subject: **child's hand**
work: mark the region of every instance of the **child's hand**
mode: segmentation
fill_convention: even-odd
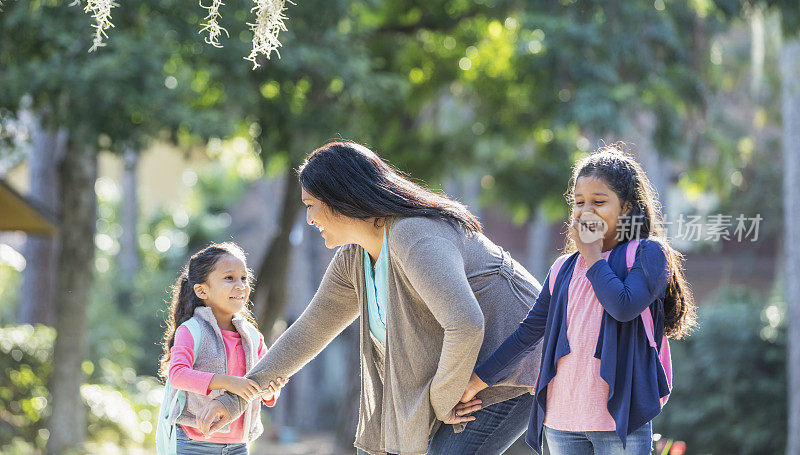
[[[599,217],[582,216],[580,221],[577,219],[573,219],[573,223],[569,226],[569,234],[575,244],[578,251],[584,258],[588,267],[591,267],[594,263],[602,258],[603,239],[607,228]]]
[[[276,382],[271,381],[268,387],[263,394],[262,398],[267,401],[272,400],[277,400],[279,397],[281,388],[288,382],[289,378],[277,378]]]
[[[471,401],[476,396],[478,392],[487,388],[488,386],[477,374],[473,372],[465,390],[460,400],[461,403],[467,403]]]
[[[212,380],[211,388],[218,389],[224,389],[250,401],[259,395],[261,390],[256,382],[246,378],[242,377],[227,375],[221,375],[215,374]]]

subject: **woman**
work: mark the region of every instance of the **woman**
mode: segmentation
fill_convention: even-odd
[[[533,346],[519,365],[468,403],[458,403],[475,366],[493,352],[525,316],[539,293],[540,284],[504,251],[483,235],[479,221],[461,204],[415,184],[399,174],[365,146],[349,142],[333,142],[316,149],[299,169],[303,203],[307,206],[307,223],[318,228],[328,248],[340,247],[333,258],[312,301],[295,323],[283,334],[247,377],[264,387],[279,377],[290,377],[315,356],[357,317],[361,316],[361,400],[355,447],[369,453],[436,454],[501,453],[523,433],[533,401],[531,393],[539,367],[540,346]],[[221,396],[198,416],[202,429],[209,434],[243,412],[247,402],[233,394]]]

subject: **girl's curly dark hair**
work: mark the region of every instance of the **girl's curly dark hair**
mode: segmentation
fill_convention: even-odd
[[[623,151],[625,144],[618,143],[600,148],[594,153],[578,161],[574,167],[568,192],[566,196],[568,203],[572,204],[574,197],[574,186],[580,177],[595,177],[601,179],[618,197],[622,206],[630,202],[631,210],[618,221],[620,241],[624,242],[637,238],[657,238],[662,246],[666,257],[669,270],[669,281],[664,302],[665,320],[665,333],[671,338],[680,339],[688,335],[696,325],[696,307],[692,293],[683,273],[683,255],[669,245],[665,233],[660,203],[657,198],[657,193],[640,165]],[[573,240],[568,235],[564,253],[574,253],[577,249]]]

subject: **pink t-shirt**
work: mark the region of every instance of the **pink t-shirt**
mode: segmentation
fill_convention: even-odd
[[[600,360],[594,357],[597,342],[602,321],[603,308],[599,302],[586,275],[587,269],[584,257],[578,256],[569,286],[567,310],[567,336],[571,352],[557,361],[557,373],[548,386],[546,415],[544,425],[554,429],[565,431],[615,431],[615,423],[607,408],[609,389],[608,384],[600,377]],[[610,254],[609,250],[601,256],[607,260]]]
[[[207,396],[210,392],[208,387],[214,374],[209,372],[200,371],[192,369],[194,361],[194,340],[188,328],[180,326],[176,331],[174,344],[170,351],[170,364],[168,376],[171,385],[175,388]],[[226,352],[227,375],[243,377],[246,373],[246,364],[244,351],[240,334],[235,331],[221,330]],[[244,432],[244,415],[231,422],[230,431],[226,433],[216,432],[207,439],[198,428],[181,425],[189,438],[195,440],[222,443],[241,443]],[[261,337],[259,337],[258,358],[260,359],[268,352]],[[271,397],[263,402],[268,406],[274,406],[276,400]]]

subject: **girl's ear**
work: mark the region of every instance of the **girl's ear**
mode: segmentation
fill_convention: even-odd
[[[207,291],[206,287],[204,283],[194,284],[193,289],[198,298],[202,299],[206,299],[207,297]]]

